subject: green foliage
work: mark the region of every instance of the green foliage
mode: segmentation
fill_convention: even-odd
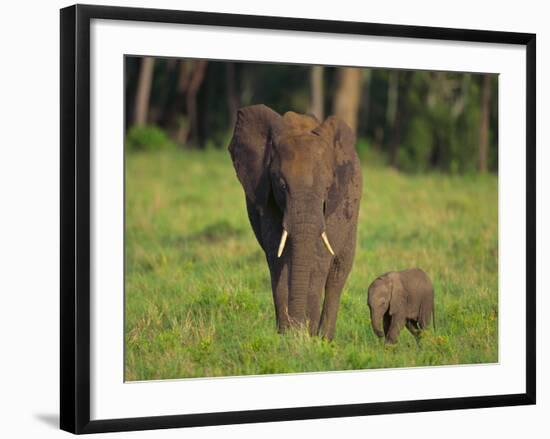
[[[153,151],[173,148],[175,145],[171,139],[167,135],[165,131],[159,127],[154,125],[147,125],[143,126],[134,126],[129,129],[126,138],[125,146],[128,151]]]
[[[469,173],[478,171],[481,107],[480,75],[425,72],[415,72],[407,97],[410,115],[403,144],[399,150],[399,167],[404,170],[415,172],[426,171],[435,166],[444,172],[457,173]],[[490,147],[491,155],[497,150],[496,140],[493,136]],[[496,169],[497,164],[495,160],[491,160],[491,168]]]
[[[368,155],[370,150],[371,150],[371,146],[367,139],[363,138],[359,139],[357,139],[356,146],[356,150],[359,157],[362,160]]]
[[[290,110],[302,113],[308,112],[309,98],[309,67],[305,66],[295,65],[291,66],[279,64],[246,64],[242,67],[244,80],[244,98],[241,105],[265,104],[282,114]]]
[[[343,292],[336,336],[332,343],[296,331],[280,337],[276,332],[268,268],[248,222],[243,194],[226,151],[210,149],[203,151],[178,150],[128,155],[126,163],[125,379],[141,380],[211,376],[259,374],[498,362],[498,220],[497,177],[490,175],[445,176],[441,174],[409,175],[375,164],[376,153],[362,146],[364,191],[359,219],[357,252],[354,267]],[[372,332],[365,290],[374,277],[386,271],[420,266],[429,273],[435,285],[437,330],[428,329],[419,345],[405,329],[401,334],[397,346],[385,347]]]
[[[454,124],[450,128],[448,141],[450,150],[448,154],[448,167],[451,166],[459,172],[464,173],[469,173],[477,171],[478,164],[479,136],[481,112],[479,103],[481,99],[480,92],[480,88],[476,81],[470,80],[468,84],[468,97],[466,102],[464,111]]]
[[[454,174],[466,174],[478,171],[480,159],[481,118],[484,74],[428,71],[416,71],[363,68],[356,112],[357,137],[366,140],[394,166],[403,171],[414,173],[421,173],[433,170]],[[257,104],[265,104],[281,114],[290,111],[309,113],[312,107],[311,66],[270,63],[207,61],[206,68],[200,75],[194,77],[198,61],[189,59],[156,58],[149,100],[148,120],[165,131],[174,140],[185,143],[188,148],[205,148],[208,144],[224,148],[235,124],[235,113],[239,107]],[[487,157],[488,169],[494,172],[498,170],[498,75],[492,75],[488,116],[488,143]],[[135,112],[136,96],[141,64],[140,57],[126,57],[126,97],[125,120],[129,125]],[[132,150],[161,148],[168,144],[160,131],[153,127],[132,128],[128,134],[128,148]],[[339,85],[340,68],[325,66],[323,70],[322,96],[325,117],[334,114],[337,90],[345,90]],[[363,145],[357,145],[361,155]]]
[[[428,170],[430,163],[430,157],[434,144],[434,138],[431,125],[427,118],[424,117],[414,116],[410,124],[406,138],[398,153],[398,163],[401,169],[408,171],[418,172]]]

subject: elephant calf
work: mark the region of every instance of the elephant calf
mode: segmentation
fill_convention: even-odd
[[[413,335],[418,338],[421,331],[428,326],[431,317],[435,328],[434,303],[434,289],[431,281],[424,271],[416,268],[396,272],[389,272],[382,275],[372,282],[368,289],[368,303],[371,314],[372,327],[377,336],[381,337],[385,336],[385,342],[391,344],[395,343],[402,328],[406,326]],[[383,331],[379,328],[383,321]]]

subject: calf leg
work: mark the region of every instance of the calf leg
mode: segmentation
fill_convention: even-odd
[[[383,325],[384,335],[387,336],[389,331],[391,321],[391,317],[389,314],[389,312],[386,312],[383,316]]]
[[[416,320],[407,319],[406,326],[407,328],[415,338],[416,341],[418,346],[420,346],[420,336],[422,331],[421,326],[420,326],[418,321]]]
[[[405,324],[405,318],[399,315],[391,315],[391,321],[385,341],[388,344],[393,344],[397,342],[397,339],[401,330]]]

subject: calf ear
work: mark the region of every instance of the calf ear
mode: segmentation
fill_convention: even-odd
[[[239,180],[243,187],[247,198],[258,208],[262,208],[267,202],[270,187],[268,166],[270,153],[270,145],[276,128],[280,125],[281,116],[265,105],[256,105],[239,109],[232,139],[228,148]]]
[[[350,127],[341,119],[334,116],[330,116],[318,127],[311,132],[324,138],[333,151],[333,180],[329,188],[328,193],[326,209],[326,215],[329,216],[348,198],[348,194],[352,191],[353,186],[361,187],[361,176],[359,160],[355,148],[356,137]]]
[[[388,281],[390,284],[390,304],[389,311],[390,315],[399,314],[405,312],[407,300],[404,288],[398,273],[392,273],[388,275]]]

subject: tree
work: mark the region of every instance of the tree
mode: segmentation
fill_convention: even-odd
[[[227,130],[234,128],[238,107],[256,104],[265,104],[282,114],[287,111],[312,114],[322,120],[329,112],[345,120],[361,141],[361,147],[369,145],[387,158],[388,163],[406,172],[422,172],[431,169],[455,173],[495,171],[498,166],[498,83],[496,75],[435,71],[411,71],[388,69],[339,68],[318,66],[230,62],[133,56],[125,59],[125,128],[135,125],[156,124],[177,143],[193,147],[207,144],[219,146],[226,144]]]
[[[363,93],[361,105],[362,110],[361,115],[365,128],[365,131],[368,131],[369,125],[369,114],[371,97],[370,94],[372,74],[372,69],[368,68],[363,70]]]
[[[337,75],[337,83],[333,106],[333,111],[335,115],[343,119],[350,126],[355,134],[357,130],[357,123],[359,104],[361,94],[362,74],[362,70],[358,68],[339,68]]]
[[[191,71],[188,81],[185,85],[186,93],[186,100],[187,118],[188,124],[181,123],[176,136],[176,141],[181,144],[185,144],[191,139],[198,140],[198,124],[197,101],[197,94],[204,79],[208,62],[204,60],[199,60],[190,62],[189,67]]]
[[[134,124],[139,126],[147,123],[147,119],[149,108],[149,103],[153,76],[154,64],[155,62],[153,57],[144,57],[142,60],[140,70],[136,95],[134,115]]]
[[[456,100],[452,108],[451,112],[453,120],[455,121],[460,118],[464,111],[467,103],[468,97],[468,90],[470,82],[471,74],[467,73],[462,74],[460,87],[459,91],[459,95]]]
[[[393,119],[393,124],[391,125],[392,133],[389,145],[389,157],[390,165],[395,167],[398,165],[399,149],[402,143],[406,125],[408,121],[409,104],[408,100],[413,74],[414,73],[406,71],[402,72],[395,70],[390,78],[394,78],[394,80],[390,81],[391,85],[390,92],[388,98],[389,102],[388,107],[392,106],[392,110],[391,119]]]
[[[310,111],[315,117],[321,121],[324,119],[324,103],[323,80],[323,66],[313,66],[310,70]]]
[[[483,173],[487,172],[488,166],[488,154],[489,132],[489,121],[491,97],[491,75],[485,74],[482,79],[482,90],[481,113],[479,141],[479,171]]]
[[[169,101],[164,120],[164,125],[169,132],[172,138],[178,138],[178,133],[185,120],[186,116],[185,103],[186,91],[190,80],[191,72],[190,66],[192,61],[182,59],[177,62],[177,73],[174,88],[169,91],[173,98]]]
[[[236,85],[236,68],[235,63],[227,62],[225,68],[226,66],[226,79],[227,99],[229,115],[229,125],[231,129],[235,126],[237,113],[240,106],[240,100]]]

